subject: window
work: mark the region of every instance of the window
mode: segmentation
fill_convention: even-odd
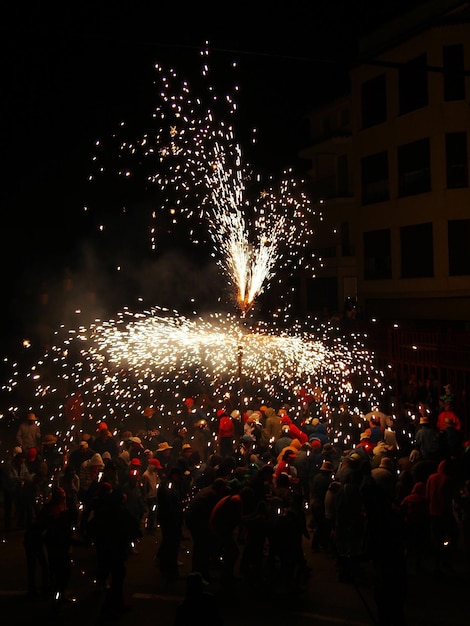
[[[351,243],[349,222],[346,221],[341,223],[340,231],[341,241],[341,256],[354,256],[354,250]]]
[[[449,273],[450,276],[470,275],[470,219],[461,219],[457,220],[450,220],[448,223],[448,251]]]
[[[414,278],[433,277],[434,273],[433,258],[433,239],[432,223],[426,223],[422,224],[400,227],[401,261],[401,278]]]
[[[399,196],[405,196],[431,191],[430,154],[429,138],[424,139],[398,147],[398,158]]]
[[[457,133],[450,133],[446,134],[446,162],[447,184],[447,188],[460,188],[468,186],[467,150],[467,137],[466,132],[459,132]]]
[[[426,55],[424,54],[400,66],[398,79],[399,89],[399,108],[400,114],[405,114],[428,105],[428,93],[427,60]]]
[[[361,93],[362,91],[362,128],[367,128],[385,122],[387,117],[386,96],[386,82],[385,75],[381,75],[362,84]]]
[[[363,234],[364,256],[364,279],[368,280],[377,279],[389,279],[392,277],[391,264],[391,234],[389,229],[366,232]]]
[[[351,195],[349,189],[349,178],[348,163],[348,159],[346,155],[339,155],[337,162],[337,177],[338,195],[341,197],[347,197]]]
[[[332,312],[334,311],[338,311],[338,283],[336,277],[317,277],[313,279],[307,279],[306,285],[307,293],[307,299],[306,306],[308,311],[319,311],[326,307]]]
[[[389,199],[389,191],[388,156],[387,151],[362,158],[361,163],[362,199],[363,204],[368,204],[376,202],[385,201]]]
[[[464,57],[464,48],[462,44],[457,45],[451,45],[443,46],[443,71],[444,93],[444,100],[448,101],[465,100],[465,80]]]

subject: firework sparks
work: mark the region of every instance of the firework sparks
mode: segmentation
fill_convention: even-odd
[[[151,229],[152,247],[156,248],[159,218],[170,215],[173,225],[186,221],[199,224],[190,228],[189,237],[193,243],[212,245],[213,253],[235,292],[235,299],[244,317],[251,308],[257,296],[266,288],[277,270],[290,268],[291,273],[302,266],[314,274],[315,256],[310,245],[314,234],[313,223],[316,215],[303,188],[306,182],[296,180],[291,169],[283,172],[278,183],[271,176],[266,180],[244,161],[241,147],[236,138],[233,126],[224,120],[233,120],[237,107],[232,93],[221,99],[211,85],[206,85],[204,96],[194,96],[189,82],[179,79],[177,72],[155,65],[160,86],[151,132],[146,132],[139,141],[120,141],[120,160],[127,163],[117,172],[125,179],[134,178],[138,172],[146,171],[146,183],[152,183],[161,192],[159,209],[154,212],[156,226]],[[209,52],[207,48],[201,52],[203,57],[202,76],[207,80],[209,73],[208,58]]]
[[[137,141],[120,140],[120,175],[125,181],[141,177],[159,190],[158,205],[153,211],[152,248],[156,248],[160,222],[169,216],[171,225],[190,224],[189,239],[194,243],[212,243],[213,255],[233,286],[243,322],[233,316],[214,313],[210,317],[190,319],[157,307],[143,313],[121,312],[115,320],[99,321],[75,331],[62,328],[56,334],[55,345],[25,373],[16,367],[2,390],[18,390],[28,381],[40,410],[52,421],[65,416],[64,400],[71,393],[80,393],[86,415],[95,420],[104,417],[121,421],[140,412],[149,402],[156,406],[166,425],[178,422],[178,402],[189,394],[206,394],[218,400],[244,392],[244,398],[238,398],[240,408],[255,406],[259,398],[288,401],[293,407],[300,402],[295,389],[321,389],[324,398],[347,404],[352,411],[360,412],[360,404],[379,404],[384,391],[382,374],[374,369],[373,360],[359,337],[339,338],[335,333],[310,331],[297,323],[286,332],[261,322],[249,329],[246,315],[278,269],[290,268],[291,273],[303,267],[312,271],[315,259],[309,246],[313,233],[314,212],[300,182],[288,171],[282,173],[280,182],[254,174],[244,162],[232,126],[218,120],[217,112],[224,104],[232,118],[238,106],[230,95],[221,100],[210,86],[210,105],[193,95],[187,81],[180,81],[175,71],[156,67],[161,84],[158,104],[152,116],[157,127]],[[107,171],[98,155],[102,142],[97,141],[94,160],[100,173]],[[203,77],[209,75],[204,51]]]
[[[45,413],[49,412],[51,420],[64,417],[65,388],[80,393],[88,414],[97,419],[103,416],[123,419],[140,412],[149,401],[158,406],[165,424],[177,421],[176,408],[180,398],[203,392],[218,399],[239,394],[239,378],[236,355],[241,335],[243,339],[245,408],[252,406],[258,397],[281,399],[295,405],[297,388],[320,388],[324,396],[358,411],[360,403],[379,404],[383,390],[383,375],[371,366],[370,355],[359,338],[355,336],[348,347],[343,340],[327,335],[318,337],[299,328],[284,332],[277,332],[263,324],[249,330],[234,316],[212,314],[209,319],[191,319],[156,308],[145,313],[122,312],[116,320],[95,323],[77,331],[63,330],[64,336],[26,374],[15,371],[7,385],[10,391],[22,384],[21,375],[33,386],[37,403],[41,403]]]

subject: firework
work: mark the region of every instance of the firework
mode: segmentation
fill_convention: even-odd
[[[137,314],[126,309],[114,318],[73,329],[59,328],[52,346],[26,373],[12,363],[12,373],[3,391],[22,390],[27,383],[38,407],[52,422],[65,416],[65,402],[72,392],[80,394],[85,417],[121,421],[138,414],[150,403],[157,408],[166,425],[178,422],[178,407],[187,395],[207,395],[219,403],[230,397],[240,409],[259,406],[259,399],[299,406],[303,400],[298,390],[319,389],[321,398],[360,412],[362,405],[379,404],[384,391],[382,374],[374,369],[373,360],[360,337],[341,338],[329,329],[313,329],[297,323],[287,330],[246,318],[254,302],[279,269],[290,268],[291,272],[313,267],[315,260],[309,247],[313,232],[313,212],[301,181],[296,181],[291,171],[285,171],[277,182],[272,176],[265,179],[243,163],[242,153],[232,126],[217,117],[223,103],[228,106],[228,115],[232,119],[237,108],[231,95],[221,99],[209,87],[210,101],[193,96],[188,83],[179,79],[175,71],[156,67],[160,82],[159,101],[153,115],[156,128],[137,141],[120,140],[120,174],[126,181],[141,177],[158,190],[158,204],[153,211],[152,246],[156,247],[160,223],[189,224],[189,239],[194,243],[211,242],[213,253],[235,291],[241,318],[215,313],[207,317],[185,317],[157,306]],[[203,52],[203,77],[208,77],[207,51]],[[105,171],[97,154],[94,158],[100,172]]]
[[[8,382],[8,389],[22,388],[27,380],[34,390],[35,405],[42,405],[42,412],[49,414],[51,421],[64,417],[64,399],[69,391],[79,392],[86,408],[85,413],[95,420],[104,417],[121,420],[140,413],[149,402],[158,407],[164,423],[168,425],[177,421],[177,407],[187,395],[207,394],[219,401],[233,396],[239,397],[239,372],[237,368],[237,348],[243,341],[244,373],[244,397],[237,400],[243,408],[255,406],[258,397],[287,402],[293,406],[299,402],[298,389],[321,389],[322,397],[338,404],[344,403],[357,412],[363,403],[370,405],[379,404],[384,391],[382,373],[373,368],[370,354],[359,337],[352,337],[350,346],[324,328],[323,335],[314,335],[299,327],[286,332],[276,332],[264,323],[250,329],[235,316],[213,314],[207,319],[191,319],[156,308],[139,314],[124,311],[114,320],[101,321],[75,331],[63,329],[57,336],[56,344],[25,373],[17,369]]]
[[[221,99],[209,82],[208,48],[201,52],[203,60],[201,74],[204,79],[203,96],[195,96],[189,82],[180,78],[174,69],[165,70],[160,64],[155,67],[159,86],[157,104],[152,116],[152,130],[146,132],[138,141],[124,140],[119,142],[120,164],[118,174],[126,180],[145,175],[145,184],[153,184],[158,190],[159,207],[153,212],[154,221],[151,230],[152,247],[156,248],[160,221],[171,222],[173,227],[185,221],[189,229],[188,236],[193,243],[210,245],[218,264],[226,275],[235,294],[235,300],[244,317],[251,308],[256,298],[268,285],[277,270],[288,269],[293,273],[302,266],[313,274],[316,261],[311,245],[316,215],[305,191],[305,181],[295,179],[292,169],[283,171],[278,180],[255,173],[251,165],[244,162],[242,148],[235,135],[233,123],[237,108],[233,92]],[[94,160],[102,163],[95,155]]]

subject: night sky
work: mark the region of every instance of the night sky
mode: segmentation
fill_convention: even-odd
[[[108,262],[111,267],[115,260],[96,238],[96,224],[82,213],[89,201],[100,202],[109,219],[121,191],[111,183],[92,199],[87,181],[94,140],[111,135],[120,120],[125,120],[138,129],[154,107],[154,63],[170,64],[187,76],[199,71],[199,50],[209,41],[212,65],[225,79],[224,69],[233,59],[239,63],[241,136],[254,126],[259,130],[258,167],[275,172],[290,166],[302,168],[296,153],[308,142],[305,117],[309,110],[343,92],[347,85],[347,73],[355,54],[356,39],[374,25],[410,6],[410,2],[290,0],[273,2],[253,1],[228,4],[211,2],[186,6],[156,2],[73,2],[50,6],[46,3],[28,2],[6,8],[2,20],[2,89],[1,110],[3,155],[2,216],[0,245],[5,318],[19,319],[18,310],[29,310],[34,318],[35,302],[42,286],[48,289],[67,273],[77,278],[90,273],[96,276]],[[136,209],[132,234],[128,223],[115,228],[127,241],[128,253],[136,264],[139,250],[146,257],[145,220]],[[118,294],[112,306],[120,306],[126,295]],[[137,190],[135,204],[140,204]]]

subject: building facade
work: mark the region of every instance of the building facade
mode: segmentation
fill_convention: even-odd
[[[343,97],[316,109],[310,116],[311,143],[299,154],[309,162],[313,201],[322,208],[323,220],[317,231],[317,252],[323,262],[316,278],[306,284],[303,295],[305,310],[312,312],[326,308],[346,314],[349,303],[368,318],[446,324],[467,331],[470,327],[470,192],[468,167],[470,148],[470,11],[464,2],[432,2],[372,33],[359,43],[359,61],[349,70],[350,92]]]

